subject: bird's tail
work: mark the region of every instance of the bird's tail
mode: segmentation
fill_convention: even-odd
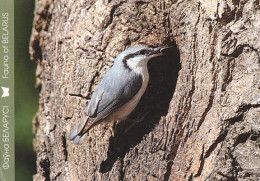
[[[85,134],[88,130],[87,128],[86,130],[86,125],[89,119],[89,117],[84,117],[81,123],[77,124],[71,132],[69,138],[72,141],[77,144],[81,144],[84,138]]]

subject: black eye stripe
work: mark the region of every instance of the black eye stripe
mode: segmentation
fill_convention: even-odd
[[[141,50],[140,50],[136,52],[125,56],[122,61],[124,62],[122,63],[126,63],[127,60],[131,58],[133,58],[138,55],[147,55],[151,53],[152,51],[151,50],[143,49]]]
[[[140,50],[134,53],[126,55],[122,60],[124,67],[130,71],[132,70],[130,68],[127,64],[127,60],[135,57],[139,55],[147,55],[153,52],[151,50],[143,49],[141,50]]]
[[[133,58],[137,55],[139,55],[139,53],[133,53],[135,54],[130,54],[126,56],[123,58],[123,62],[126,62],[128,59]]]
[[[140,53],[138,54],[145,55],[151,53],[151,50],[144,49],[137,52]]]

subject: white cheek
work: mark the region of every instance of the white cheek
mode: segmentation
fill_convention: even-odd
[[[131,69],[135,68],[138,64],[138,62],[139,61],[135,60],[132,59],[128,61],[127,64]]]
[[[127,65],[132,69],[134,70],[138,68],[140,68],[147,65],[148,60],[145,60],[145,56],[137,56],[139,57],[132,58],[127,61]]]

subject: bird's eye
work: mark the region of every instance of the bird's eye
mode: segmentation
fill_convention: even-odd
[[[144,55],[148,52],[146,50],[142,50],[138,53],[142,54],[140,55]]]

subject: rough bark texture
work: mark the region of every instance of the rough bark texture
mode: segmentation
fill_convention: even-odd
[[[47,0],[36,0],[35,16],[30,47],[31,58],[38,62],[37,75],[37,85],[41,87],[39,111],[34,121],[34,131],[36,138],[34,144],[37,155],[37,173],[34,177],[35,180],[258,180],[260,176],[260,38],[260,9],[259,0],[230,0],[226,1],[196,0],[163,1],[87,0],[76,1],[70,0],[57,1]],[[137,44],[156,45],[173,45],[176,49],[161,60],[150,62],[149,69],[151,80],[147,91],[143,97],[134,116],[148,112],[145,120],[123,135],[121,131],[126,129],[127,123],[116,125],[100,125],[90,131],[82,145],[76,145],[68,141],[69,132],[83,114],[84,108],[103,75],[112,64],[115,56],[125,48]],[[110,134],[112,126],[116,127],[115,135]]]

